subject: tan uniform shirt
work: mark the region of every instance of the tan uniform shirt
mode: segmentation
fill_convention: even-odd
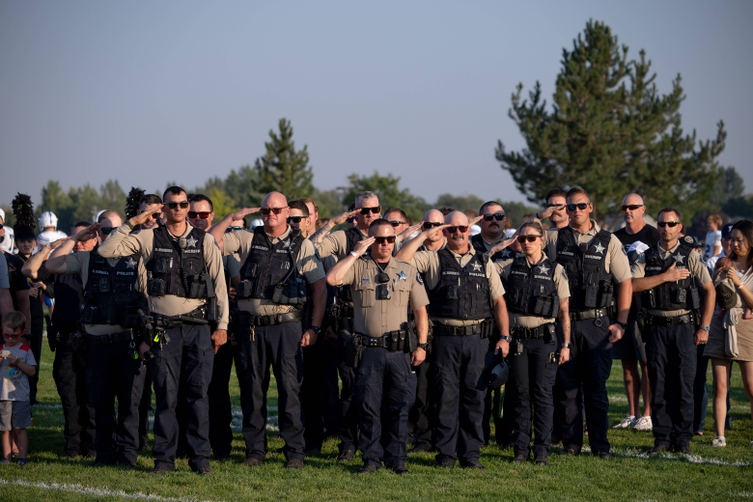
[[[425,276],[425,285],[427,290],[431,290],[439,284],[440,278],[440,260],[437,251],[417,251],[411,261],[411,264],[415,266],[417,270]],[[496,268],[492,262],[488,261],[485,268],[485,274],[488,280],[490,291],[490,295],[493,300],[503,296],[505,291]],[[440,318],[433,317],[431,321],[454,326],[471,325],[480,323],[483,320],[464,320]],[[475,249],[469,243],[469,252],[463,255],[457,254],[448,249],[458,262],[461,267],[465,267],[476,253]]]
[[[317,256],[313,244],[308,239],[304,239],[296,257],[296,267],[310,285],[326,276],[321,262]],[[277,315],[291,312],[298,307],[292,305],[282,305],[274,303],[271,299],[248,298],[244,299],[238,298],[238,308],[254,315]],[[231,232],[223,235],[224,255],[238,253],[241,264],[245,263],[251,250],[254,235],[253,232]],[[270,239],[273,245],[288,238],[292,228],[288,227],[282,235]]]
[[[356,260],[354,264],[346,273],[343,279],[343,285],[352,285],[354,308],[354,331],[374,337],[379,337],[390,331],[399,330],[402,323],[407,322],[408,306],[414,309],[428,305],[429,301],[425,290],[418,278],[417,270],[409,263],[391,258],[383,270],[389,276],[390,282],[385,284],[389,287],[391,298],[387,300],[377,300],[376,295],[377,282],[376,277],[382,271],[378,264],[368,255]]]
[[[347,236],[345,231],[341,230],[330,234],[324,237],[318,247],[319,255],[321,258],[325,258],[331,255],[335,255],[339,260],[347,254]],[[359,229],[364,239],[368,237],[368,234]]]
[[[686,267],[690,272],[690,277],[694,279],[697,285],[704,285],[712,281],[707,268],[702,264],[699,252],[693,251],[688,255]],[[634,278],[641,278],[645,277],[645,253],[641,253],[638,257],[632,268],[632,274]],[[647,309],[647,312],[651,315],[667,317],[671,317],[683,315],[689,313],[688,309],[667,311]],[[656,247],[662,260],[666,260],[677,248],[680,245],[679,240],[670,250],[666,251],[661,247],[661,243],[657,244]]]
[[[555,318],[546,318],[539,316],[531,316],[509,311],[509,324],[511,329],[515,327],[531,328],[535,328],[542,325],[555,322]],[[553,280],[559,299],[570,298],[569,282],[563,266],[554,263],[554,269]],[[506,279],[509,275],[512,264],[514,260],[501,260],[494,263],[501,276]],[[526,260],[529,270],[532,264]],[[541,266],[537,264],[534,267],[538,269]],[[553,262],[549,261],[550,265]]]
[[[91,252],[76,252],[66,256],[66,275],[80,275],[84,289],[85,290],[88,280],[89,265]],[[84,328],[88,334],[99,335],[118,333],[125,331],[120,325],[96,324],[84,324]],[[136,284],[137,290],[146,296],[146,283],[147,277],[146,270],[143,264],[143,260],[138,260],[138,280]],[[111,258],[106,260],[109,265],[113,267],[117,265],[120,258]]]
[[[154,230],[146,229],[132,235],[130,225],[126,222],[108,237],[98,248],[101,256],[109,258],[140,254],[145,264],[152,258],[154,243]],[[222,263],[221,254],[217,245],[211,235],[205,234],[201,244],[208,273],[212,280],[215,293],[218,312],[218,329],[227,329],[229,314],[229,307],[227,290]],[[206,299],[188,298],[181,297],[174,295],[150,296],[149,303],[151,312],[168,316],[174,316],[188,313],[200,307],[206,303]],[[181,237],[186,237],[193,230],[192,226],[187,224],[185,232]],[[170,236],[177,241],[178,237]]]
[[[607,273],[611,273],[618,284],[632,278],[629,262],[622,245],[618,238],[612,234],[609,241],[604,261],[605,269]],[[594,219],[590,220],[592,225],[590,230],[585,233],[574,232],[577,237],[577,243],[589,243],[599,232],[600,228]],[[553,231],[551,232],[545,232],[547,246],[550,251],[549,256],[552,261],[556,261],[556,248],[559,232]]]

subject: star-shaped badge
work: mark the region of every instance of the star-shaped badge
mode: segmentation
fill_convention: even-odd
[[[605,249],[600,242],[595,246],[594,251],[598,254],[603,254],[603,253]]]
[[[407,277],[404,271],[400,271],[398,275],[399,280],[407,280]]]
[[[539,266],[539,273],[544,274],[548,274],[549,270],[549,268],[544,264],[543,264]]]
[[[472,265],[474,273],[475,272],[479,271],[482,269],[482,265],[476,262],[475,261]]]
[[[192,248],[196,247],[197,242],[198,242],[193,236],[189,236],[189,237],[186,241],[188,247],[192,247]]]
[[[676,264],[683,264],[684,260],[685,257],[682,255],[677,255],[675,256]]]
[[[137,262],[131,257],[128,261],[125,262],[127,267],[127,268],[132,269],[136,267]]]

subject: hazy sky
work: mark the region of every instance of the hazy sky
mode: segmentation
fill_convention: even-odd
[[[402,178],[401,185],[432,202],[440,193],[473,193],[484,199],[525,200],[493,157],[498,138],[513,150],[525,146],[516,126],[507,115],[515,85],[522,81],[527,91],[539,79],[550,103],[563,46],[569,48],[589,18],[605,21],[636,58],[642,47],[652,61],[659,89],[668,92],[673,78],[680,72],[687,98],[681,108],[685,131],[697,130],[699,140],[715,138],[717,121],[724,119],[729,137],[720,163],[736,167],[745,180],[747,193],[753,191],[750,146],[753,140],[753,1],[511,2],[495,1],[365,2],[207,1],[136,2],[0,0],[0,203],[9,204],[16,191],[28,192],[37,204],[47,179],[58,179],[65,188],[117,179],[126,192],[133,184],[151,190],[174,180],[190,189],[214,175],[222,177],[262,155],[267,134],[283,116],[292,121],[296,146],[308,145],[315,185],[324,190],[344,185],[348,174],[392,173]]]

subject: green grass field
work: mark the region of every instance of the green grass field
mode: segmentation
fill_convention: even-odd
[[[555,447],[547,467],[511,464],[512,452],[488,446],[482,450],[482,460],[488,470],[480,472],[461,469],[441,470],[435,467],[433,454],[411,454],[407,460],[411,475],[400,477],[384,469],[372,475],[360,476],[354,474],[361,465],[360,456],[345,466],[336,462],[337,442],[333,439],[326,442],[321,456],[306,459],[306,468],[297,471],[284,469],[282,454],[269,454],[263,466],[252,469],[243,466],[244,448],[240,433],[236,430],[231,461],[211,462],[212,474],[203,479],[190,471],[186,460],[179,460],[175,472],[163,477],[148,476],[153,464],[150,454],[140,456],[138,469],[90,468],[91,460],[67,460],[62,455],[62,416],[56,391],[51,376],[53,354],[46,349],[41,367],[40,406],[34,407],[34,425],[30,430],[30,463],[22,469],[12,465],[0,466],[0,500],[29,501],[110,500],[434,500],[737,500],[753,498],[753,434],[748,405],[737,366],[732,379],[732,429],[726,433],[728,447],[720,449],[710,448],[715,423],[709,409],[705,436],[692,439],[692,455],[671,455],[649,459],[645,453],[653,444],[651,433],[628,430],[610,431],[614,459],[604,462],[585,453],[577,457],[559,457]],[[608,387],[611,399],[610,418],[613,425],[625,417],[627,405],[622,386],[620,362],[615,361]],[[270,451],[283,445],[282,441],[270,430]],[[233,381],[231,390],[234,408],[239,408],[237,381]],[[276,398],[272,388],[269,405],[276,410]],[[272,422],[276,424],[276,411],[272,412]]]

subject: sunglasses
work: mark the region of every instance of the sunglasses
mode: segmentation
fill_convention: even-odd
[[[299,224],[301,221],[302,220],[306,218],[307,217],[301,216],[291,216],[288,218],[288,222],[291,223]]]
[[[591,202],[587,203],[569,204],[566,205],[568,211],[572,211],[571,212],[576,210],[576,208],[582,211],[586,209],[590,203]]]
[[[502,221],[506,218],[505,213],[501,212],[496,213],[492,214],[487,214],[483,215],[483,219],[488,222],[493,220],[493,219],[497,221]]]
[[[230,226],[228,227],[227,227],[225,232],[228,233],[234,231],[244,230],[242,226]]]
[[[427,230],[441,226],[444,223],[436,222],[423,222],[423,223],[422,227]]]
[[[542,237],[542,235],[522,235],[517,237],[517,241],[520,243],[524,243],[527,242],[531,243],[536,241],[537,239]]]
[[[184,201],[176,202],[167,202],[166,205],[172,210],[176,210],[179,206],[181,209],[185,209],[189,207],[189,202],[185,200]]]
[[[108,235],[119,228],[120,227],[114,227],[108,226],[106,227],[102,227],[100,228],[101,232],[105,235]]]
[[[470,226],[450,226],[445,229],[449,234],[452,234],[457,232],[464,233],[468,231],[469,227]]]
[[[397,220],[392,220],[388,222],[394,227],[400,226],[401,225],[406,224],[406,222]]]
[[[12,334],[3,332],[3,337],[14,339],[19,338],[23,335],[21,334]]]
[[[261,214],[265,216],[268,216],[272,211],[275,215],[279,215],[287,206],[283,207],[267,208],[261,208]]]
[[[391,244],[395,242],[396,238],[394,235],[393,236],[375,237],[375,242],[380,245],[385,243],[389,243]]]
[[[667,222],[661,221],[662,222],[657,222],[657,225],[662,228],[669,226],[671,228],[672,228],[680,224],[680,222],[676,221],[671,221]]]
[[[632,204],[630,205],[622,205],[621,207],[622,211],[628,211],[626,210],[634,211],[645,205],[641,204]]]
[[[153,213],[150,215],[152,219],[157,220],[162,216],[162,213],[160,212],[155,212],[157,213]]]
[[[188,213],[188,217],[194,219],[198,217],[202,219],[206,219],[210,216],[211,212],[207,211],[189,211]]]
[[[380,206],[375,206],[377,207],[364,207],[360,208],[360,213],[364,215],[366,215],[370,212],[374,214],[378,214],[379,213],[381,208]]]

